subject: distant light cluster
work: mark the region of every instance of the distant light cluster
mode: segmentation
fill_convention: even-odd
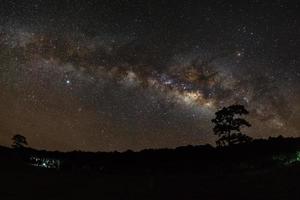
[[[46,158],[33,156],[31,157],[30,158],[30,165],[37,167],[52,169],[59,169],[61,164],[61,161],[58,159]]]

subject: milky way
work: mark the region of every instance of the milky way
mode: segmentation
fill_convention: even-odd
[[[278,2],[269,5],[259,2],[248,7],[218,2],[202,5],[196,2],[180,3],[171,2],[146,4],[136,2],[115,1],[119,3],[104,2],[100,5],[93,1],[80,1],[74,4],[54,2],[41,2],[21,3],[10,1],[4,3],[0,28],[0,144],[9,145],[11,136],[18,133],[26,136],[31,147],[58,150],[73,150],[110,151],[117,150],[172,147],[193,144],[214,143],[211,120],[218,109],[233,104],[243,104],[250,111],[249,120],[253,126],[245,132],[253,137],[283,136],[299,136],[299,80],[300,76],[299,61],[299,23],[296,19],[294,5]],[[281,10],[286,13],[285,19],[271,15]],[[270,7],[270,12],[260,12],[266,6]],[[245,19],[238,17],[244,15]]]

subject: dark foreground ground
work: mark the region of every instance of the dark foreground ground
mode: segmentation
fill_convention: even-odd
[[[224,175],[197,173],[158,173],[154,174],[148,173],[139,174],[135,173],[122,173],[94,174],[74,172],[51,171],[42,169],[2,169],[0,173],[1,181],[0,192],[0,199],[6,200],[15,199],[39,199],[43,200],[70,199],[161,199],[207,199],[211,200],[216,199],[280,199],[284,200],[293,199],[300,199],[300,166],[294,165],[294,166],[247,172],[232,173]]]

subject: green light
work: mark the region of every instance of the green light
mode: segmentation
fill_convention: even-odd
[[[292,153],[280,154],[275,155],[271,158],[275,161],[278,161],[284,165],[288,165],[292,164],[296,162],[300,162],[300,151],[296,151],[296,153],[293,153],[291,154]]]
[[[296,161],[298,161],[299,163],[300,159],[300,151],[297,151],[296,154]]]

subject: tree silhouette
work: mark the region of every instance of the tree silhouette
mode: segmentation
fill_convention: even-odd
[[[21,135],[17,134],[18,135],[15,135],[12,137],[13,143],[12,147],[15,148],[24,148],[24,146],[28,145],[27,140],[26,142],[26,137],[25,137]]]
[[[246,135],[241,133],[241,127],[245,126],[250,127],[251,125],[249,122],[244,119],[238,117],[238,116],[245,115],[249,114],[249,112],[245,109],[243,105],[231,105],[233,106],[225,107],[215,113],[216,116],[212,121],[215,125],[213,129],[215,136],[216,134],[219,138],[216,142],[217,146],[224,146],[228,145],[229,146],[235,144],[242,143],[246,143],[252,140],[252,138]]]

